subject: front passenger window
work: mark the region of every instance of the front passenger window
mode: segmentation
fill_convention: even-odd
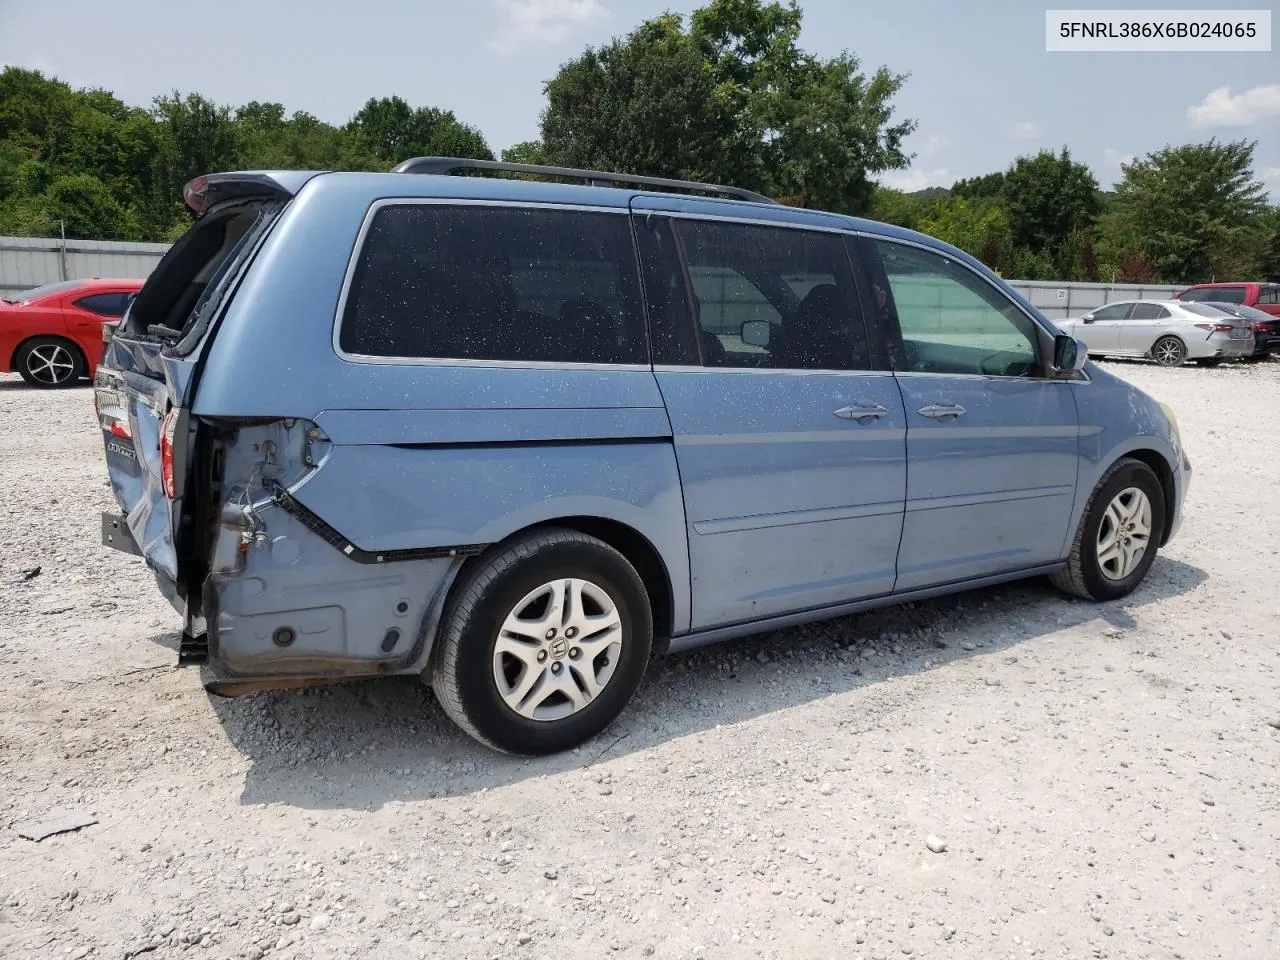
[[[1033,375],[1039,367],[1035,324],[1016,305],[972,270],[939,253],[890,241],[876,240],[874,244],[888,289],[888,298],[876,282],[879,271],[872,269],[874,293],[891,321],[894,313],[901,333],[905,369],[911,372],[940,373],[1019,377]]]

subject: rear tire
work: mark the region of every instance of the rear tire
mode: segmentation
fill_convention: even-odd
[[[1165,522],[1166,506],[1163,488],[1151,467],[1135,459],[1121,458],[1103,475],[1090,498],[1074,538],[1067,566],[1049,577],[1054,585],[1065,592],[1081,598],[1099,602],[1119,599],[1129,594],[1143,581],[1155,559]]]
[[[1158,365],[1169,367],[1181,366],[1187,358],[1187,348],[1181,339],[1175,336],[1166,336],[1158,339],[1151,349],[1151,356]]]
[[[58,336],[39,336],[24,342],[14,354],[14,368],[30,386],[45,389],[55,389],[72,385],[85,375],[86,365],[85,360],[78,346],[71,341]]]
[[[652,649],[652,613],[643,580],[623,555],[600,540],[575,531],[548,527],[528,534],[481,557],[464,575],[448,605],[429,683],[447,714],[470,736],[498,750],[527,755],[549,754],[578,746],[601,732],[622,712],[642,680]]]

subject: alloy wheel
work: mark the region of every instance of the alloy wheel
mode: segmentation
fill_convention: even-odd
[[[66,347],[55,343],[45,343],[34,347],[27,352],[26,367],[32,378],[43,384],[58,385],[66,382],[74,376],[76,366],[73,356]]]
[[[1165,339],[1156,344],[1153,352],[1154,358],[1159,365],[1168,366],[1177,366],[1184,360],[1184,349],[1178,341],[1171,339]]]

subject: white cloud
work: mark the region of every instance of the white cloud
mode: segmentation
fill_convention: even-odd
[[[1038,124],[1030,120],[1021,120],[1012,125],[1008,133],[1009,138],[1020,140],[1028,140],[1037,137],[1041,132]]]
[[[1136,155],[1123,153],[1123,152],[1107,146],[1104,150],[1104,166],[1110,171],[1114,171],[1119,175],[1123,166],[1131,163],[1136,159]]]
[[[1280,83],[1251,88],[1233,96],[1230,86],[1224,86],[1211,91],[1200,104],[1187,108],[1187,118],[1193,126],[1202,128],[1225,127],[1246,127],[1273,120],[1280,120]]]
[[[556,43],[566,40],[583,25],[606,16],[607,11],[598,0],[496,0],[502,18],[497,30],[489,42],[490,49],[502,53],[508,53],[529,45],[541,43]]]
[[[928,169],[916,168],[887,174],[880,181],[881,185],[906,192],[911,192],[937,186],[950,187],[957,179],[956,175],[944,168]]]
[[[931,156],[938,153],[950,145],[951,141],[944,135],[933,134],[929,136],[920,150],[921,156]]]
[[[1268,168],[1262,171],[1261,178],[1267,188],[1273,203],[1280,202],[1280,166]]]

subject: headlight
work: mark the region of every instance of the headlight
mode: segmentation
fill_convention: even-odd
[[[1158,402],[1158,406],[1167,418],[1170,428],[1172,443],[1175,451],[1180,451],[1181,448],[1179,424],[1175,413],[1171,407],[1162,402]]]

